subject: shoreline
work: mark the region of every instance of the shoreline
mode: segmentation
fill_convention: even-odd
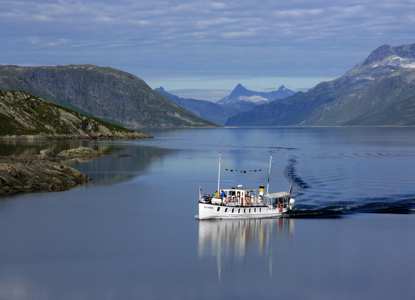
[[[0,135],[0,141],[28,140],[38,141],[43,140],[78,140],[82,139],[89,140],[139,140],[153,138],[153,136],[148,135],[144,133],[138,132],[129,133],[125,132],[117,132],[112,135],[105,135],[97,133],[85,134],[86,135],[74,134],[50,134],[42,133],[34,135]]]

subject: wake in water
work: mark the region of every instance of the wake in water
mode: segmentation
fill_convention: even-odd
[[[389,168],[389,158],[374,161],[372,157],[357,161],[355,156],[352,160],[340,159],[333,160],[331,157],[322,155],[318,160],[307,157],[307,162],[300,156],[290,156],[284,171],[284,176],[294,185],[296,203],[288,217],[295,218],[311,218],[340,217],[346,214],[366,213],[407,214],[415,214],[415,195],[413,191],[411,179],[412,171],[400,166],[400,168]],[[394,195],[395,190],[400,190],[402,194]]]
[[[296,204],[295,208],[287,215],[287,217],[294,218],[313,218],[336,217],[340,217],[345,214],[368,213],[374,213],[378,214],[382,213],[391,214],[415,214],[415,195],[401,195],[387,198],[373,198],[359,199],[358,201],[332,202],[325,205],[318,205]]]
[[[285,169],[285,175],[291,182],[293,184],[302,189],[306,189],[309,188],[309,185],[297,175],[296,171],[295,166],[297,163],[297,159],[295,158],[290,158],[292,159],[288,159],[288,163]]]

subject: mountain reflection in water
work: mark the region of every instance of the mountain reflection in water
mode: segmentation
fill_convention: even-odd
[[[273,249],[275,245],[275,240],[279,240],[286,244],[291,244],[294,232],[294,219],[282,218],[278,219],[251,219],[229,220],[207,220],[199,221],[199,233],[198,254],[200,259],[207,257],[215,258],[217,262],[219,283],[221,283],[222,275],[222,267],[226,267],[229,265],[243,265],[248,258],[252,255],[256,257],[268,258],[269,274],[272,278],[273,260],[276,249]]]

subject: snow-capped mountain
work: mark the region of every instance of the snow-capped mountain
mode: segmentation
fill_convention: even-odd
[[[216,103],[221,104],[230,104],[240,102],[252,102],[258,105],[279,99],[285,98],[291,96],[295,94],[295,92],[288,89],[283,85],[276,91],[268,92],[262,92],[252,91],[247,89],[240,84],[238,84],[229,96],[223,98]]]
[[[362,62],[344,75],[346,76],[357,77],[362,80],[363,78],[372,80],[379,76],[389,75],[389,74],[398,69],[410,69],[415,68],[415,44],[411,44],[407,45],[393,46],[385,45],[381,46],[376,49]]]

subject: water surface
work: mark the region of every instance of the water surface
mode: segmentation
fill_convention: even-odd
[[[252,298],[303,299],[392,299],[412,299],[415,292],[414,250],[415,209],[415,128],[217,128],[203,129],[145,130],[156,138],[147,141],[93,142],[79,144],[110,152],[131,154],[124,158],[104,158],[82,162],[70,162],[73,167],[91,176],[94,180],[77,189],[65,192],[18,195],[0,198],[0,299],[247,299]],[[206,193],[212,193],[217,189],[218,153],[222,156],[221,187],[240,185],[254,188],[267,181],[269,158],[273,154],[270,185],[270,192],[283,191],[294,185],[295,208],[290,218],[259,220],[226,220],[200,221],[196,220],[199,184]],[[35,153],[44,148],[61,149],[79,145],[30,143],[3,144],[0,148],[1,155]]]

